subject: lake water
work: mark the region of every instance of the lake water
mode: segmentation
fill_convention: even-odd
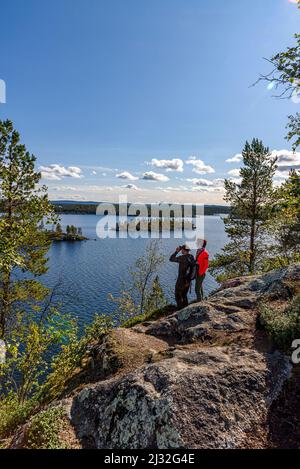
[[[122,286],[122,282],[128,285],[130,280],[129,267],[134,267],[135,260],[144,254],[148,239],[98,239],[96,233],[96,225],[100,218],[95,215],[61,215],[61,223],[64,230],[67,225],[74,225],[82,228],[84,236],[88,237],[89,241],[77,242],[57,242],[52,244],[49,253],[49,271],[42,278],[43,283],[51,287],[58,285],[57,292],[63,292],[63,310],[76,316],[81,324],[89,322],[95,313],[105,312],[110,314],[116,306],[108,300],[109,292],[117,296]],[[161,239],[162,253],[167,257],[159,273],[161,282],[168,299],[174,302],[173,292],[177,274],[177,265],[169,262],[169,257],[184,240],[174,239]],[[221,216],[206,216],[204,222],[205,237],[208,241],[208,248],[211,258],[224,246],[226,239],[223,222]],[[212,276],[208,273],[204,286],[206,295],[215,289],[218,285]],[[191,292],[190,301],[195,298],[194,291]]]

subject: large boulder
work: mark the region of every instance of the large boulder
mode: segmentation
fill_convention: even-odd
[[[188,343],[201,340],[207,340],[219,333],[240,333],[254,331],[256,324],[258,306],[262,298],[267,299],[278,298],[288,300],[293,294],[294,286],[300,284],[300,264],[296,264],[274,271],[262,276],[236,278],[224,283],[222,287],[211,295],[205,302],[195,303],[162,319],[133,327],[136,331],[162,338],[174,343]]]
[[[242,278],[242,282],[238,282],[239,279],[235,279],[236,285],[225,282],[224,286],[218,291],[212,294],[212,298],[218,301],[225,298],[228,299],[238,297],[245,297],[249,296],[253,299],[259,300],[262,296],[267,297],[269,296],[284,299],[290,298],[293,293],[293,285],[299,284],[300,280],[300,264],[298,263],[287,266],[281,269],[274,270],[262,276],[248,277]]]
[[[225,302],[215,303],[211,301],[193,304],[182,310],[174,313],[167,317],[152,323],[144,328],[144,333],[163,338],[172,342],[183,343],[188,343],[200,340],[207,340],[218,333],[239,333],[252,330],[255,326],[256,315],[251,311],[246,311],[235,305],[229,304]]]
[[[290,372],[291,367],[288,359],[278,352],[271,354],[262,354],[254,350],[237,348],[214,347],[200,349],[175,350],[172,354],[158,362],[141,367],[132,373],[123,377],[110,379],[95,386],[86,388],[73,399],[71,410],[71,421],[81,442],[84,447],[117,449],[162,448],[238,448],[244,444],[247,432],[252,426],[263,422],[273,401],[277,398]]]

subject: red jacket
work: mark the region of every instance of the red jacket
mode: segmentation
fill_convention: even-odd
[[[200,276],[205,275],[206,272],[209,266],[209,254],[206,249],[202,249],[196,260],[199,267],[198,272],[198,273]]]

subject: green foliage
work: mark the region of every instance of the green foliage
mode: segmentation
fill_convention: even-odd
[[[58,234],[59,235],[63,233],[63,231],[60,223],[57,223],[55,231],[57,235]]]
[[[286,138],[289,142],[294,140],[293,145],[293,150],[296,150],[300,145],[300,114],[298,113],[297,112],[295,116],[291,115],[289,116],[289,120],[287,125],[288,133]]]
[[[160,282],[159,276],[157,275],[154,279],[148,295],[147,294],[146,299],[145,310],[150,312],[153,311],[158,310],[166,306],[166,300],[163,289],[162,288]]]
[[[67,225],[66,230],[67,235],[72,236],[77,236],[78,232],[78,228],[73,225]]]
[[[68,337],[68,342],[62,346],[60,352],[53,357],[50,368],[50,371],[40,388],[38,393],[39,399],[43,402],[50,402],[61,395],[66,387],[68,381],[72,376],[76,369],[82,365],[82,361],[86,354],[91,343],[96,342],[100,342],[103,337],[112,329],[115,324],[111,319],[104,315],[96,315],[92,323],[86,327],[80,339],[79,336],[79,332],[75,330],[73,334]]]
[[[3,338],[6,332],[6,326],[20,306],[20,296],[25,303],[27,285],[13,278],[13,273],[16,268],[20,268],[25,272],[38,276],[43,274],[47,269],[46,264],[47,260],[45,256],[49,247],[49,241],[47,235],[41,228],[44,217],[54,218],[53,209],[48,199],[45,186],[37,189],[35,184],[39,183],[41,175],[35,171],[35,164],[36,158],[27,151],[25,146],[20,143],[20,137],[10,121],[0,121],[0,190],[3,213],[0,217],[0,338]],[[35,300],[33,288],[30,297],[31,302]]]
[[[122,327],[126,328],[130,328],[136,325],[145,321],[153,321],[160,318],[168,315],[172,313],[176,310],[176,306],[172,305],[165,305],[164,307],[154,310],[144,314],[135,316],[130,318],[122,324]]]
[[[277,203],[274,212],[274,216],[270,223],[270,233],[274,241],[269,249],[271,258],[267,260],[266,266],[266,270],[272,268],[281,267],[290,263],[300,261],[300,173],[292,170],[289,177],[276,191]]]
[[[276,85],[277,87],[282,89],[281,96],[287,95],[290,96],[293,92],[300,79],[300,70],[299,66],[300,58],[300,34],[295,34],[295,45],[282,52],[276,54],[271,57],[270,61],[273,66],[273,70],[267,77],[268,81],[270,81]]]
[[[64,427],[65,420],[65,414],[62,407],[48,409],[37,414],[31,419],[29,427],[26,433],[26,449],[67,449],[67,445],[61,441],[63,439],[59,437]]]
[[[49,353],[54,353],[55,347],[60,347],[62,344],[71,342],[77,331],[76,325],[70,317],[61,314],[52,307],[48,313],[43,315],[43,311],[31,313],[27,312],[24,316],[17,316],[17,320],[15,326],[11,331],[9,336],[6,340],[6,359],[4,363],[0,365],[0,391],[3,396],[9,393],[14,393],[16,399],[21,405],[33,396],[36,397],[40,388],[40,384],[48,370],[48,359]]]
[[[151,312],[154,308],[163,307],[166,303],[162,289],[157,274],[158,270],[164,262],[164,256],[161,255],[160,249],[160,245],[158,241],[151,241],[147,246],[145,255],[141,257],[136,261],[134,269],[130,269],[131,281],[131,285],[124,287],[119,298],[109,294],[109,299],[117,304],[116,314],[119,318],[120,322],[122,323],[132,317],[145,314]]]
[[[299,93],[300,89],[300,69],[299,65],[300,61],[300,34],[295,34],[295,45],[282,52],[275,54],[269,61],[274,69],[267,75],[261,75],[259,80],[265,80],[275,85],[275,88],[280,90],[279,95],[280,98],[286,97],[289,98],[295,93]],[[300,144],[300,114],[298,113],[294,116],[289,116],[287,140],[293,141],[293,149],[295,150]],[[298,7],[300,9],[300,2]]]
[[[267,241],[266,237],[268,230],[269,222],[272,217],[272,208],[276,201],[275,193],[273,187],[273,179],[276,169],[276,159],[272,158],[269,150],[261,141],[254,139],[251,144],[247,142],[243,151],[243,166],[240,171],[241,182],[237,183],[231,180],[225,180],[225,186],[226,194],[224,199],[231,205],[231,214],[224,219],[225,229],[230,241],[211,263],[210,268],[220,279],[242,275],[253,274],[260,271],[267,253],[266,249]]]
[[[24,424],[37,407],[37,403],[34,399],[25,401],[21,405],[16,396],[15,393],[12,392],[7,395],[0,396],[0,441],[5,438],[9,436],[18,426]]]
[[[98,342],[110,331],[114,324],[108,317],[97,315],[91,324],[86,327],[81,337],[76,323],[68,317],[60,315],[57,311],[52,311],[48,318],[39,322],[34,321],[27,317],[27,322],[19,326],[14,332],[7,344],[7,358],[5,364],[0,365],[0,439],[8,436],[17,426],[26,422],[30,416],[40,408],[42,404],[48,403],[61,396],[68,381],[78,367],[80,367],[91,343]],[[49,365],[49,353],[53,356]]]
[[[283,310],[279,307],[274,309],[274,305],[262,304],[260,312],[261,314],[261,318],[266,330],[277,346],[286,351],[290,350],[292,342],[300,337],[300,295],[297,295],[290,303],[287,308]]]

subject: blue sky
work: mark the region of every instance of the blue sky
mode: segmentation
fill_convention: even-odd
[[[299,110],[294,102],[273,99],[265,83],[250,87],[259,74],[270,71],[269,65],[262,59],[293,44],[293,34],[299,31],[300,12],[290,0],[170,0],[25,0],[1,1],[1,48],[0,79],[6,80],[7,102],[0,105],[0,118],[13,120],[27,146],[37,157],[52,199],[115,200],[120,192],[127,194],[129,199],[140,201],[221,202],[223,197],[222,181],[223,177],[236,177],[240,161],[225,163],[241,151],[246,139],[260,138],[273,150],[284,151],[283,161],[289,157],[290,145],[284,139],[287,115]]]

